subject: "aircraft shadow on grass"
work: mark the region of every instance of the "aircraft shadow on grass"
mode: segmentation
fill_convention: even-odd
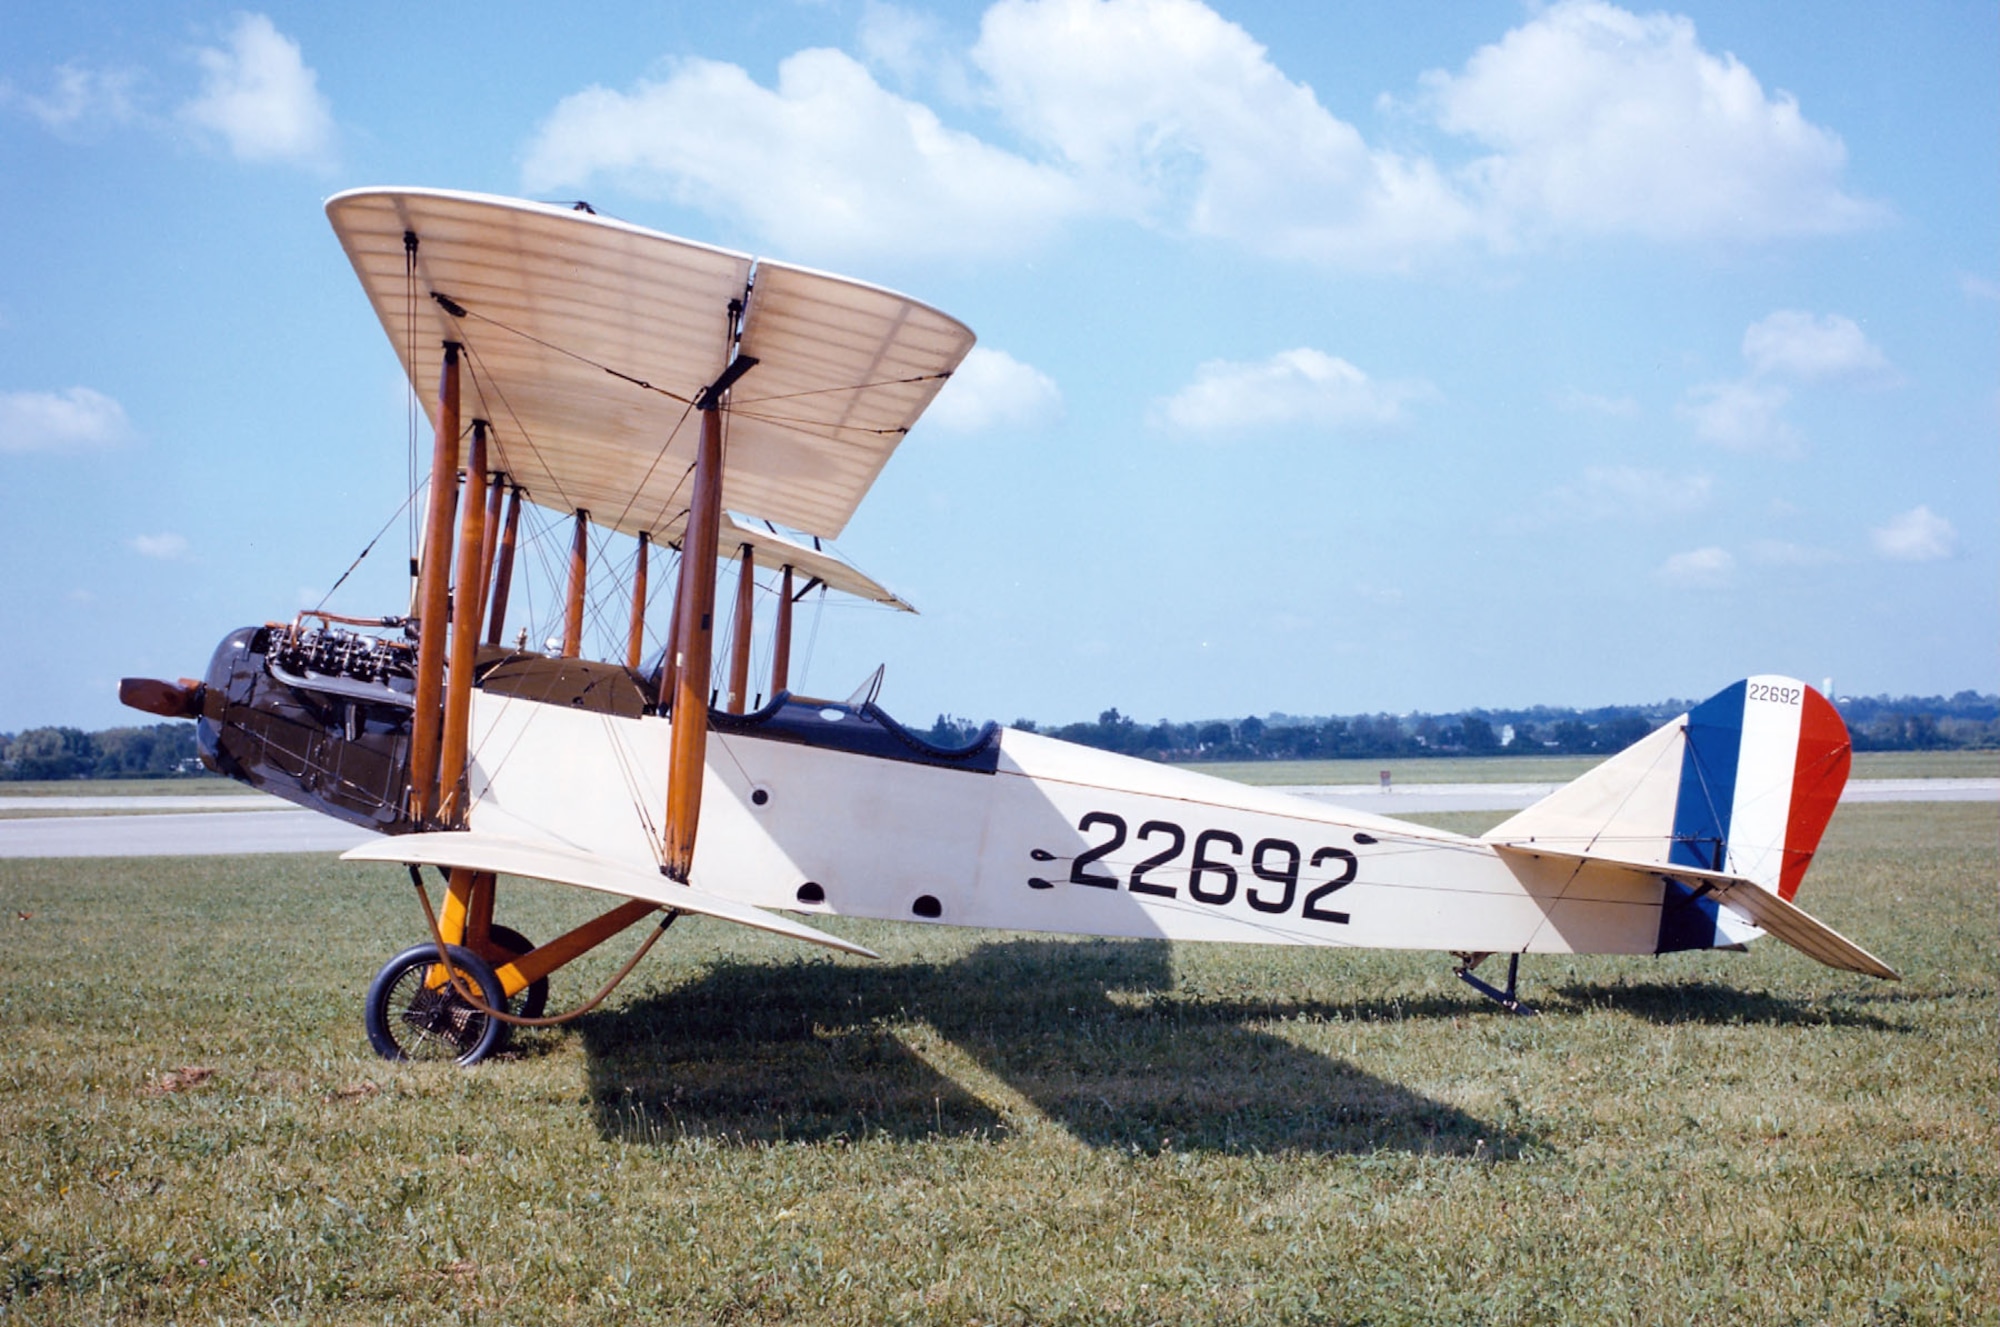
[[[1794,1026],[1830,1026],[1892,1032],[1909,1031],[1907,1027],[1844,1006],[1847,1001],[1798,999],[1709,981],[1693,980],[1677,982],[1648,982],[1612,984],[1569,983],[1553,989],[1555,998],[1579,1008],[1607,1008],[1658,1024],[1744,1024]]]
[[[1344,1005],[1147,1000],[1172,989],[1171,946],[1161,941],[1072,942],[1028,939],[987,944],[953,963],[862,967],[821,962],[721,964],[693,983],[581,1022],[598,1125],[606,1136],[646,1143],[697,1135],[727,1142],[824,1141],[882,1136],[905,1140],[1011,1132],[1019,1124],[933,1063],[962,1055],[1045,1117],[1093,1147],[1158,1151],[1354,1153],[1384,1150],[1505,1158],[1517,1156],[1529,1138],[1245,1024],[1288,1016],[1354,1016]],[[920,1052],[904,1039],[926,1024],[941,1044]]]

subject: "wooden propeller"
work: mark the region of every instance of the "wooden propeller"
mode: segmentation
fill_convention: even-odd
[[[183,678],[176,684],[150,678],[123,678],[119,685],[119,699],[125,706],[168,718],[195,718],[201,714],[205,690],[203,684],[193,679]]]

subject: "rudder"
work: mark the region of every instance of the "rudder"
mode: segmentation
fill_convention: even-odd
[[[1761,674],[1728,687],[1483,836],[1490,842],[1527,845],[1652,867],[1687,867],[1749,879],[1789,901],[1795,894],[1846,783],[1852,751],[1846,727],[1831,703],[1809,686],[1792,678]]]

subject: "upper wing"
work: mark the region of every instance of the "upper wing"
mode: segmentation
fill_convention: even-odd
[[[473,831],[449,831],[386,837],[343,852],[344,860],[393,862],[463,868],[542,879],[659,903],[662,907],[706,915],[870,958],[880,957],[867,948],[758,908],[674,882],[657,872],[650,872],[594,854]]]
[[[723,489],[724,507],[826,538],[838,536],[891,453],[974,343],[970,329],[941,312],[889,290],[693,242],[560,206],[443,190],[363,189],[336,194],[326,205],[329,218],[420,398],[433,413],[444,341],[465,347],[463,417],[489,422],[497,464],[537,502],[561,511],[587,510],[596,524],[666,542],[678,537],[688,502],[687,480],[699,431],[691,403],[739,352],[759,361],[731,392]],[[732,343],[735,304],[742,311],[740,346]]]

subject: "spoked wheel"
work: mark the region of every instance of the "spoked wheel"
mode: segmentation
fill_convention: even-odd
[[[515,995],[505,1011],[517,1017],[538,1018],[545,1012],[549,987],[547,976],[536,980],[523,990]],[[520,933],[506,926],[494,925],[489,930],[490,938],[496,946],[515,958],[531,952],[536,946]]]
[[[452,1061],[467,1066],[478,1063],[500,1047],[507,1025],[476,1011],[447,984],[432,988],[427,979],[439,962],[435,944],[425,942],[396,955],[377,975],[366,996],[365,1023],[371,1045],[385,1060]],[[449,958],[462,979],[469,979],[488,1008],[505,1009],[501,986],[490,965],[465,948],[449,946]]]

